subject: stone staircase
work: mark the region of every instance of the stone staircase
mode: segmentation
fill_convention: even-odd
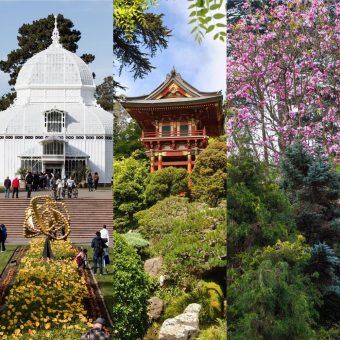
[[[112,231],[113,211],[113,207],[112,198],[89,198],[67,199],[63,200],[67,207],[70,215],[71,225],[71,233],[69,237],[74,243],[81,244],[89,244],[95,235],[95,232],[101,229],[103,224],[106,224],[109,231]],[[24,198],[14,199],[11,198],[7,199],[0,197],[0,224],[5,224],[8,232],[7,243],[22,244],[26,244],[27,242],[23,235],[23,224],[25,215],[25,211],[29,203],[29,199]]]

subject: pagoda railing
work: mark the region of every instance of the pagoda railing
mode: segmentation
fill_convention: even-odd
[[[160,132],[162,131],[156,132],[146,132],[142,131],[142,139],[149,138],[164,138],[183,137],[205,137],[206,135],[206,129],[204,128],[203,130],[199,130],[183,131],[178,131]]]

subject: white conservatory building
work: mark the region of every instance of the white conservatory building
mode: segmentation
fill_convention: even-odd
[[[8,175],[12,179],[21,167],[36,172],[58,172],[63,176],[69,176],[78,169],[85,166],[89,168],[92,173],[98,172],[100,179],[99,183],[110,183],[112,176],[113,138],[113,115],[97,105],[94,95],[95,85],[91,70],[77,55],[63,48],[59,41],[59,34],[56,21],[52,36],[52,44],[45,50],[35,55],[24,64],[18,75],[15,87],[17,94],[17,98],[12,106],[6,110],[0,112],[0,184]]]

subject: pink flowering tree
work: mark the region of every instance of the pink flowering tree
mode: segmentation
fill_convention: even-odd
[[[289,144],[299,138],[306,147],[312,151],[321,146],[326,154],[336,158],[340,151],[338,78],[339,74],[339,24],[340,4],[330,6],[330,2],[319,0],[288,0],[279,6],[276,0],[272,0],[262,9],[252,10],[246,1],[244,7],[249,13],[236,22],[228,25],[227,92],[229,150],[234,153],[245,143],[252,148],[254,153],[259,159],[263,159],[270,163],[276,163]]]

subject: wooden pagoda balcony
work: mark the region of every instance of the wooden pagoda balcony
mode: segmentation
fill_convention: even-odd
[[[142,131],[141,141],[142,140],[157,140],[178,139],[185,139],[189,137],[189,138],[200,139],[209,138],[206,134],[206,130],[205,128],[202,130],[193,130],[185,132],[178,131],[160,132],[162,131],[156,132],[146,132]]]

